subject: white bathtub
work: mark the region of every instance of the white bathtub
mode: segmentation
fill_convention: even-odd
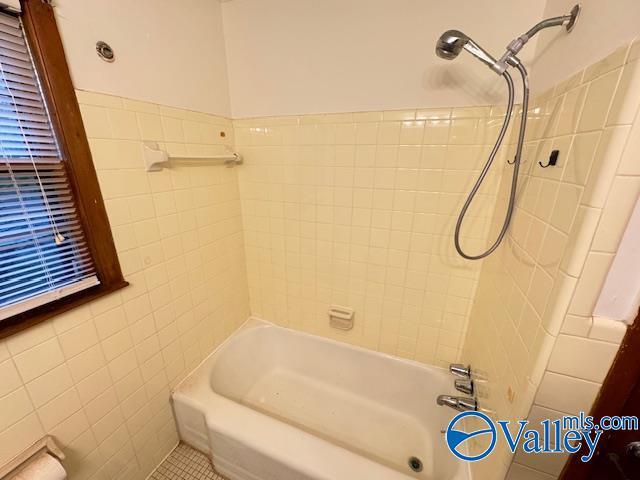
[[[211,455],[217,470],[233,480],[396,480],[416,478],[427,480],[469,480],[468,465],[457,460],[447,449],[441,432],[455,412],[436,405],[437,394],[452,393],[453,380],[444,370],[366,350],[252,319],[214,352],[173,392],[173,405],[181,438],[188,444]],[[417,457],[423,462],[423,471],[414,473],[408,465],[409,457]]]

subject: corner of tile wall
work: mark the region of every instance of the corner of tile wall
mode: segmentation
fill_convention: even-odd
[[[482,263],[461,261],[453,249],[452,233],[457,214],[501,125],[504,112],[500,108],[472,107],[256,118],[234,120],[236,146],[246,161],[239,174],[252,313],[274,322],[354,344],[427,363],[443,365],[458,359]],[[489,177],[465,223],[462,242],[473,252],[485,245],[502,168],[495,170]],[[327,314],[330,303],[348,306],[356,310],[354,329],[347,333],[330,329]]]
[[[76,91],[122,268],[129,287],[0,341],[0,465],[44,435],[53,435],[67,457],[63,463],[71,479],[144,479],[179,441],[169,401],[171,389],[249,316],[249,309],[239,193],[235,169],[216,167],[177,167],[149,174],[143,167],[142,141],[157,141],[171,151],[197,154],[216,153],[233,143],[233,125],[229,119],[101,94]]]
[[[462,358],[481,369],[493,382],[484,401],[497,418],[512,419],[518,411],[521,418],[542,408],[558,414],[589,410],[627,329],[620,322],[592,317],[593,308],[640,189],[640,168],[635,160],[640,154],[639,135],[634,135],[640,124],[637,118],[640,101],[639,45],[637,41],[630,47],[621,47],[604,59],[565,80],[549,91],[533,99],[530,111],[531,127],[525,144],[520,198],[506,245],[483,265]],[[524,469],[539,473],[540,478],[556,478],[565,461],[538,456],[518,456],[512,470]],[[542,169],[536,164],[546,158],[552,148],[561,151],[557,167]],[[505,211],[499,207],[506,199],[507,189],[503,186],[497,202],[493,224],[499,224]]]
[[[640,153],[640,121],[639,117],[640,93],[640,41],[635,40],[628,49],[624,46],[588,69],[584,77],[594,79],[599,75],[622,68],[619,80],[597,148],[588,148],[595,153],[585,192],[571,236],[571,243],[577,247],[563,259],[562,268],[570,275],[578,279],[578,284],[549,358],[549,362],[529,415],[529,419],[554,418],[590,409],[626,332],[626,323],[606,318],[593,317],[591,313],[640,191],[640,167],[636,161]],[[509,479],[518,479],[519,471],[524,470],[535,478],[557,478],[564,464],[544,455],[517,456],[511,468]],[[591,141],[583,136],[585,145]]]

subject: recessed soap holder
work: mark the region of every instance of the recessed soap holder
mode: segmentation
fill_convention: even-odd
[[[330,321],[330,326],[342,330],[349,330],[353,328],[354,316],[354,310],[350,308],[336,305],[331,305],[329,308],[328,313]]]

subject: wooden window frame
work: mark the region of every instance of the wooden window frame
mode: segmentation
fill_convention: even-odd
[[[78,214],[100,284],[0,321],[0,338],[6,337],[37,324],[61,313],[116,291],[127,286],[120,267],[105,206],[100,189],[81,115],[52,6],[43,0],[21,0],[22,22],[41,84],[55,134],[57,139],[76,204]]]

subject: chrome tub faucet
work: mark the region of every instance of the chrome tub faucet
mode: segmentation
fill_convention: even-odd
[[[441,406],[447,406],[461,412],[466,411],[473,411],[477,410],[477,402],[475,398],[467,397],[462,397],[446,395],[439,395],[437,398],[437,404]]]
[[[471,378],[471,365],[451,364],[448,369],[452,374],[461,378],[455,379],[454,383],[455,389],[469,396],[470,397],[463,397],[447,395],[439,395],[437,398],[437,404],[441,406],[447,406],[459,411],[474,411],[478,409],[477,400],[475,396],[474,382]]]

